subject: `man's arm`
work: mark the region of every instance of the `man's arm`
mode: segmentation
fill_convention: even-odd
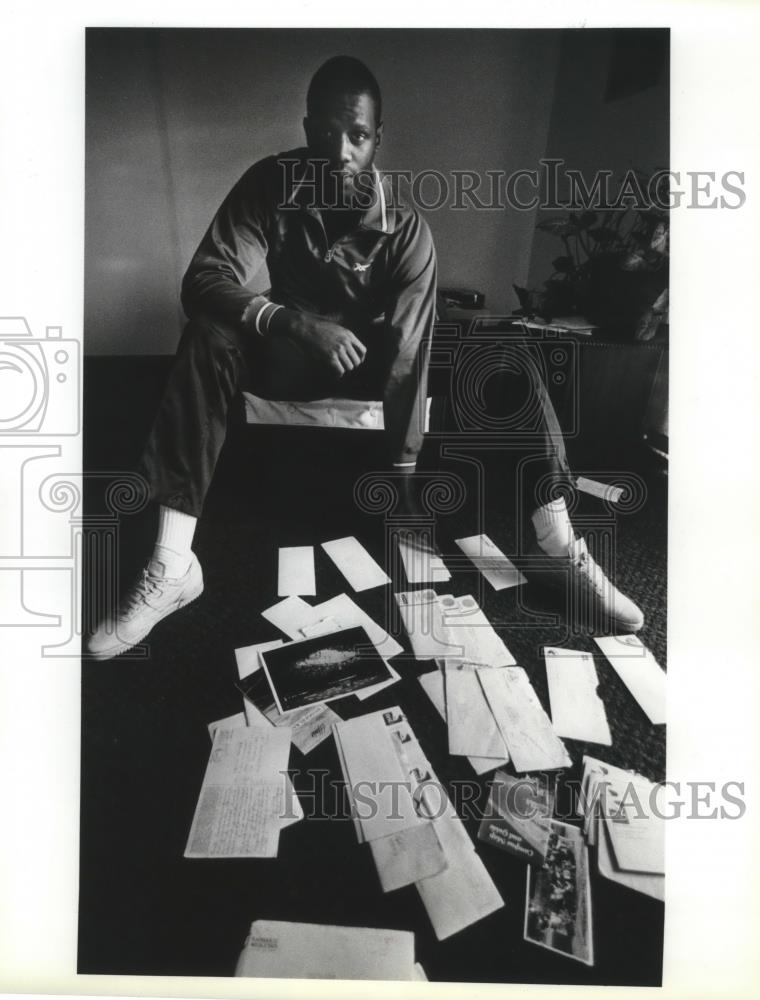
[[[191,261],[182,283],[182,304],[188,318],[204,313],[236,326],[240,326],[257,298],[246,286],[260,270],[266,260],[269,213],[267,205],[268,188],[271,184],[269,162],[264,160],[251,167],[235,185],[222,203]],[[266,300],[262,298],[260,305],[266,305]]]
[[[271,160],[264,160],[252,166],[227,195],[203,238],[189,266],[182,283],[182,305],[188,317],[204,314],[223,320],[256,336],[287,336],[299,345],[317,361],[341,375],[361,364],[367,351],[364,345],[350,330],[319,316],[281,307],[267,309],[271,301],[263,295],[254,295],[246,286],[265,264],[268,249],[267,236],[273,208],[281,197]]]
[[[431,234],[426,222],[416,214],[403,229],[398,247],[394,247],[396,265],[392,268],[386,302],[386,332],[389,368],[384,398],[384,419],[391,463],[399,470],[413,471],[423,442],[426,407],[429,352],[435,313],[436,283],[436,257]]]

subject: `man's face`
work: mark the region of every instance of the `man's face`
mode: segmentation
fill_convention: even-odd
[[[328,161],[330,192],[323,193],[337,195],[337,203],[350,204],[356,192],[356,183],[360,174],[371,169],[382,134],[382,123],[376,122],[374,103],[369,95],[364,93],[356,94],[345,93],[336,95],[327,101],[316,115],[304,118],[304,125],[309,151],[314,158]]]

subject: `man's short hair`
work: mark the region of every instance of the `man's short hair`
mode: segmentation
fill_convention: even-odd
[[[329,100],[341,94],[366,94],[373,100],[376,123],[382,122],[382,110],[381,93],[377,80],[365,64],[359,60],[348,56],[337,56],[329,59],[317,70],[312,79],[307,92],[307,115],[316,116]]]

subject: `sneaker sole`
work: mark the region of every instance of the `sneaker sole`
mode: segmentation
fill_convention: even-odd
[[[105,650],[101,650],[96,653],[87,652],[86,657],[99,662],[115,658],[138,644],[165,618],[193,602],[202,595],[204,588],[203,581],[199,586],[191,591],[173,608],[165,613],[144,633],[130,642],[119,642]]]
[[[581,623],[586,627],[591,635],[598,634],[634,634],[640,631],[644,627],[645,621],[643,617],[634,621],[627,621],[616,617],[608,612],[602,614],[604,628],[598,629],[593,627],[598,624],[592,611],[590,620]],[[523,572],[529,584],[545,588],[555,593],[567,592],[569,575],[559,570],[526,569]]]

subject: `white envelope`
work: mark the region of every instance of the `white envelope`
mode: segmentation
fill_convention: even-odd
[[[538,770],[547,770],[570,766],[571,762],[563,744],[552,728],[551,723],[535,693],[524,670],[518,667],[480,668],[478,674],[489,704],[509,751],[510,758],[516,771],[523,772]]]
[[[475,850],[462,850],[454,857],[448,856],[448,867],[440,873],[417,882],[417,887],[438,940],[443,940],[460,931],[505,905],[504,901]]]
[[[665,897],[665,876],[661,874],[652,874],[622,870],[616,867],[612,857],[612,851],[607,824],[599,822],[597,852],[598,869],[601,875],[608,879],[662,901]]]
[[[337,622],[341,628],[347,628],[360,626],[365,628],[379,655],[386,659],[390,658],[402,652],[404,648],[386,630],[376,622],[346,594],[340,594],[315,606],[311,610],[317,613],[320,618],[331,617]]]
[[[621,636],[597,637],[595,641],[632,695],[653,724],[664,724],[666,720],[666,674],[657,663],[652,654],[634,634]]]
[[[260,652],[279,647],[283,644],[283,640],[277,639],[268,642],[258,643],[243,647],[236,648],[234,652],[238,671],[239,679],[242,680],[261,668]]]
[[[622,488],[606,484],[580,476],[576,478],[576,485],[577,489],[604,500],[615,503],[619,501],[623,493]]]
[[[418,680],[444,722],[447,722],[444,687],[444,680],[442,672],[436,670],[419,676]],[[473,768],[476,774],[481,775],[508,763],[508,753],[505,745],[504,756],[495,758],[487,758],[467,755],[468,761]]]
[[[314,559],[314,546],[296,546],[294,547],[281,547],[279,551],[278,596],[284,597],[292,595],[316,595]]]
[[[410,641],[416,659],[434,659],[447,656],[451,651],[448,632],[444,623],[438,596],[431,588],[417,591],[399,592],[394,595],[399,607],[399,611]],[[448,600],[454,605],[454,598],[449,596]]]
[[[473,663],[496,667],[514,665],[516,661],[472,595],[467,595],[453,599],[453,604],[442,597],[439,602],[442,611],[445,633],[448,638],[448,651],[443,655],[447,660],[460,659]]]
[[[389,892],[443,871],[447,865],[446,856],[437,835],[434,823],[429,821],[409,829],[370,841],[370,847],[380,880],[383,892]]]
[[[414,961],[414,934],[404,931],[285,922],[269,920],[258,920],[253,922],[236,967],[235,976],[286,979],[325,979],[411,981],[419,977]]]
[[[390,578],[354,536],[350,536],[322,543],[322,547],[338,568],[355,591],[361,591],[390,583]]]
[[[398,545],[408,582],[412,584],[425,583],[441,583],[449,580],[451,576],[440,555],[400,536],[398,540]]]
[[[649,804],[646,799],[643,804],[646,815],[637,815],[633,807],[620,811],[627,814],[626,819],[607,816],[605,820],[616,863],[620,869],[649,873],[665,874],[664,838],[665,834],[664,821],[649,810]]]
[[[299,597],[294,595],[286,598],[267,609],[261,612],[262,617],[271,622],[292,640],[302,638],[301,629],[306,625],[313,624],[324,618],[325,614],[315,613],[314,607],[310,605]]]
[[[480,573],[493,588],[498,591],[521,585],[527,581],[525,577],[487,535],[481,534],[455,540],[457,545],[462,551],[473,563]]]
[[[340,746],[349,784],[354,793],[361,793],[363,801],[355,801],[356,815],[362,830],[363,838],[367,841],[397,833],[408,828],[418,826],[423,822],[417,811],[408,777],[404,772],[398,754],[395,750],[384,718],[388,711],[370,714],[334,724],[333,731]]]
[[[610,746],[612,741],[604,705],[597,693],[598,679],[593,656],[588,653],[555,647],[543,647],[546,667],[553,728],[558,736]]]
[[[507,748],[487,701],[475,667],[471,664],[459,662],[447,662],[445,669],[445,688],[449,751],[453,755],[471,755],[488,758],[504,757],[508,753]]]

